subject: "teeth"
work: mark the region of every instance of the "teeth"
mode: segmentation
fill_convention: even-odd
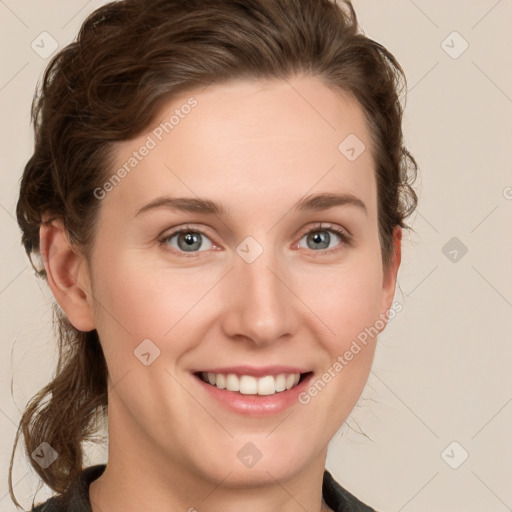
[[[259,378],[247,375],[239,376],[235,374],[217,374],[209,372],[201,372],[201,376],[202,380],[221,389],[227,389],[228,391],[239,392],[242,394],[247,394],[270,395],[287,390],[297,385],[300,379],[300,373],[284,374],[280,374],[276,376],[269,375]]]
[[[215,375],[213,374],[210,375],[214,375],[214,385],[215,385],[220,389],[225,389],[226,387],[226,376],[222,374],[218,374],[215,379]],[[215,380],[216,378],[216,382]]]
[[[239,391],[240,389],[240,381],[236,375],[232,374],[228,374],[226,377],[226,389],[229,391]],[[208,375],[212,375],[214,380],[213,385],[216,385],[216,375],[214,374],[210,374]]]

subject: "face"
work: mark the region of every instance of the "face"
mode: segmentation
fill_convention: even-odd
[[[383,272],[377,220],[377,191],[368,130],[359,104],[310,76],[288,80],[231,82],[184,94],[165,106],[152,126],[136,139],[117,144],[114,163],[98,196],[102,198],[88,273],[93,298],[90,305],[108,365],[110,450],[123,451],[125,457],[146,458],[171,472],[180,467],[217,482],[231,470],[231,483],[282,478],[316,461],[352,410],[367,380],[374,353],[376,338],[369,337],[356,354],[353,342],[372,325],[382,330],[382,321],[392,304],[397,266]],[[295,389],[263,396],[218,389],[198,378],[197,372],[243,366],[269,373],[307,373]],[[257,464],[245,463],[247,456],[262,456]],[[250,389],[253,380],[241,378]],[[329,193],[328,199],[311,199]]]

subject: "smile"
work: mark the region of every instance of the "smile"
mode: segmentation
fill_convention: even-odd
[[[232,373],[225,374],[221,373],[205,372],[197,372],[196,375],[200,377],[204,382],[221,389],[246,395],[271,395],[288,390],[298,385],[310,372],[301,374],[299,373],[283,373],[276,375],[265,375],[258,378],[251,375],[239,375]]]

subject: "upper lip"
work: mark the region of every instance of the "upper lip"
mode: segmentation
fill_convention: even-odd
[[[269,375],[275,376],[281,374],[299,373],[297,374],[307,373],[311,371],[302,367],[297,367],[281,365],[277,365],[262,367],[255,367],[247,365],[243,365],[239,366],[221,367],[206,369],[194,370],[193,373],[206,372],[206,373],[227,374],[248,375],[258,377]]]

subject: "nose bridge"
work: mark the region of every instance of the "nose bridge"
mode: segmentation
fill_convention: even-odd
[[[284,262],[279,260],[271,249],[259,250],[260,254],[254,259],[256,247],[249,241],[248,245],[240,244],[234,260],[234,267],[230,275],[231,300],[224,317],[224,331],[231,336],[242,336],[248,338],[259,345],[272,343],[287,334],[291,334],[296,329],[293,294],[286,286],[286,272],[281,270]],[[242,251],[250,247],[247,252]],[[252,257],[248,256],[252,250]]]

